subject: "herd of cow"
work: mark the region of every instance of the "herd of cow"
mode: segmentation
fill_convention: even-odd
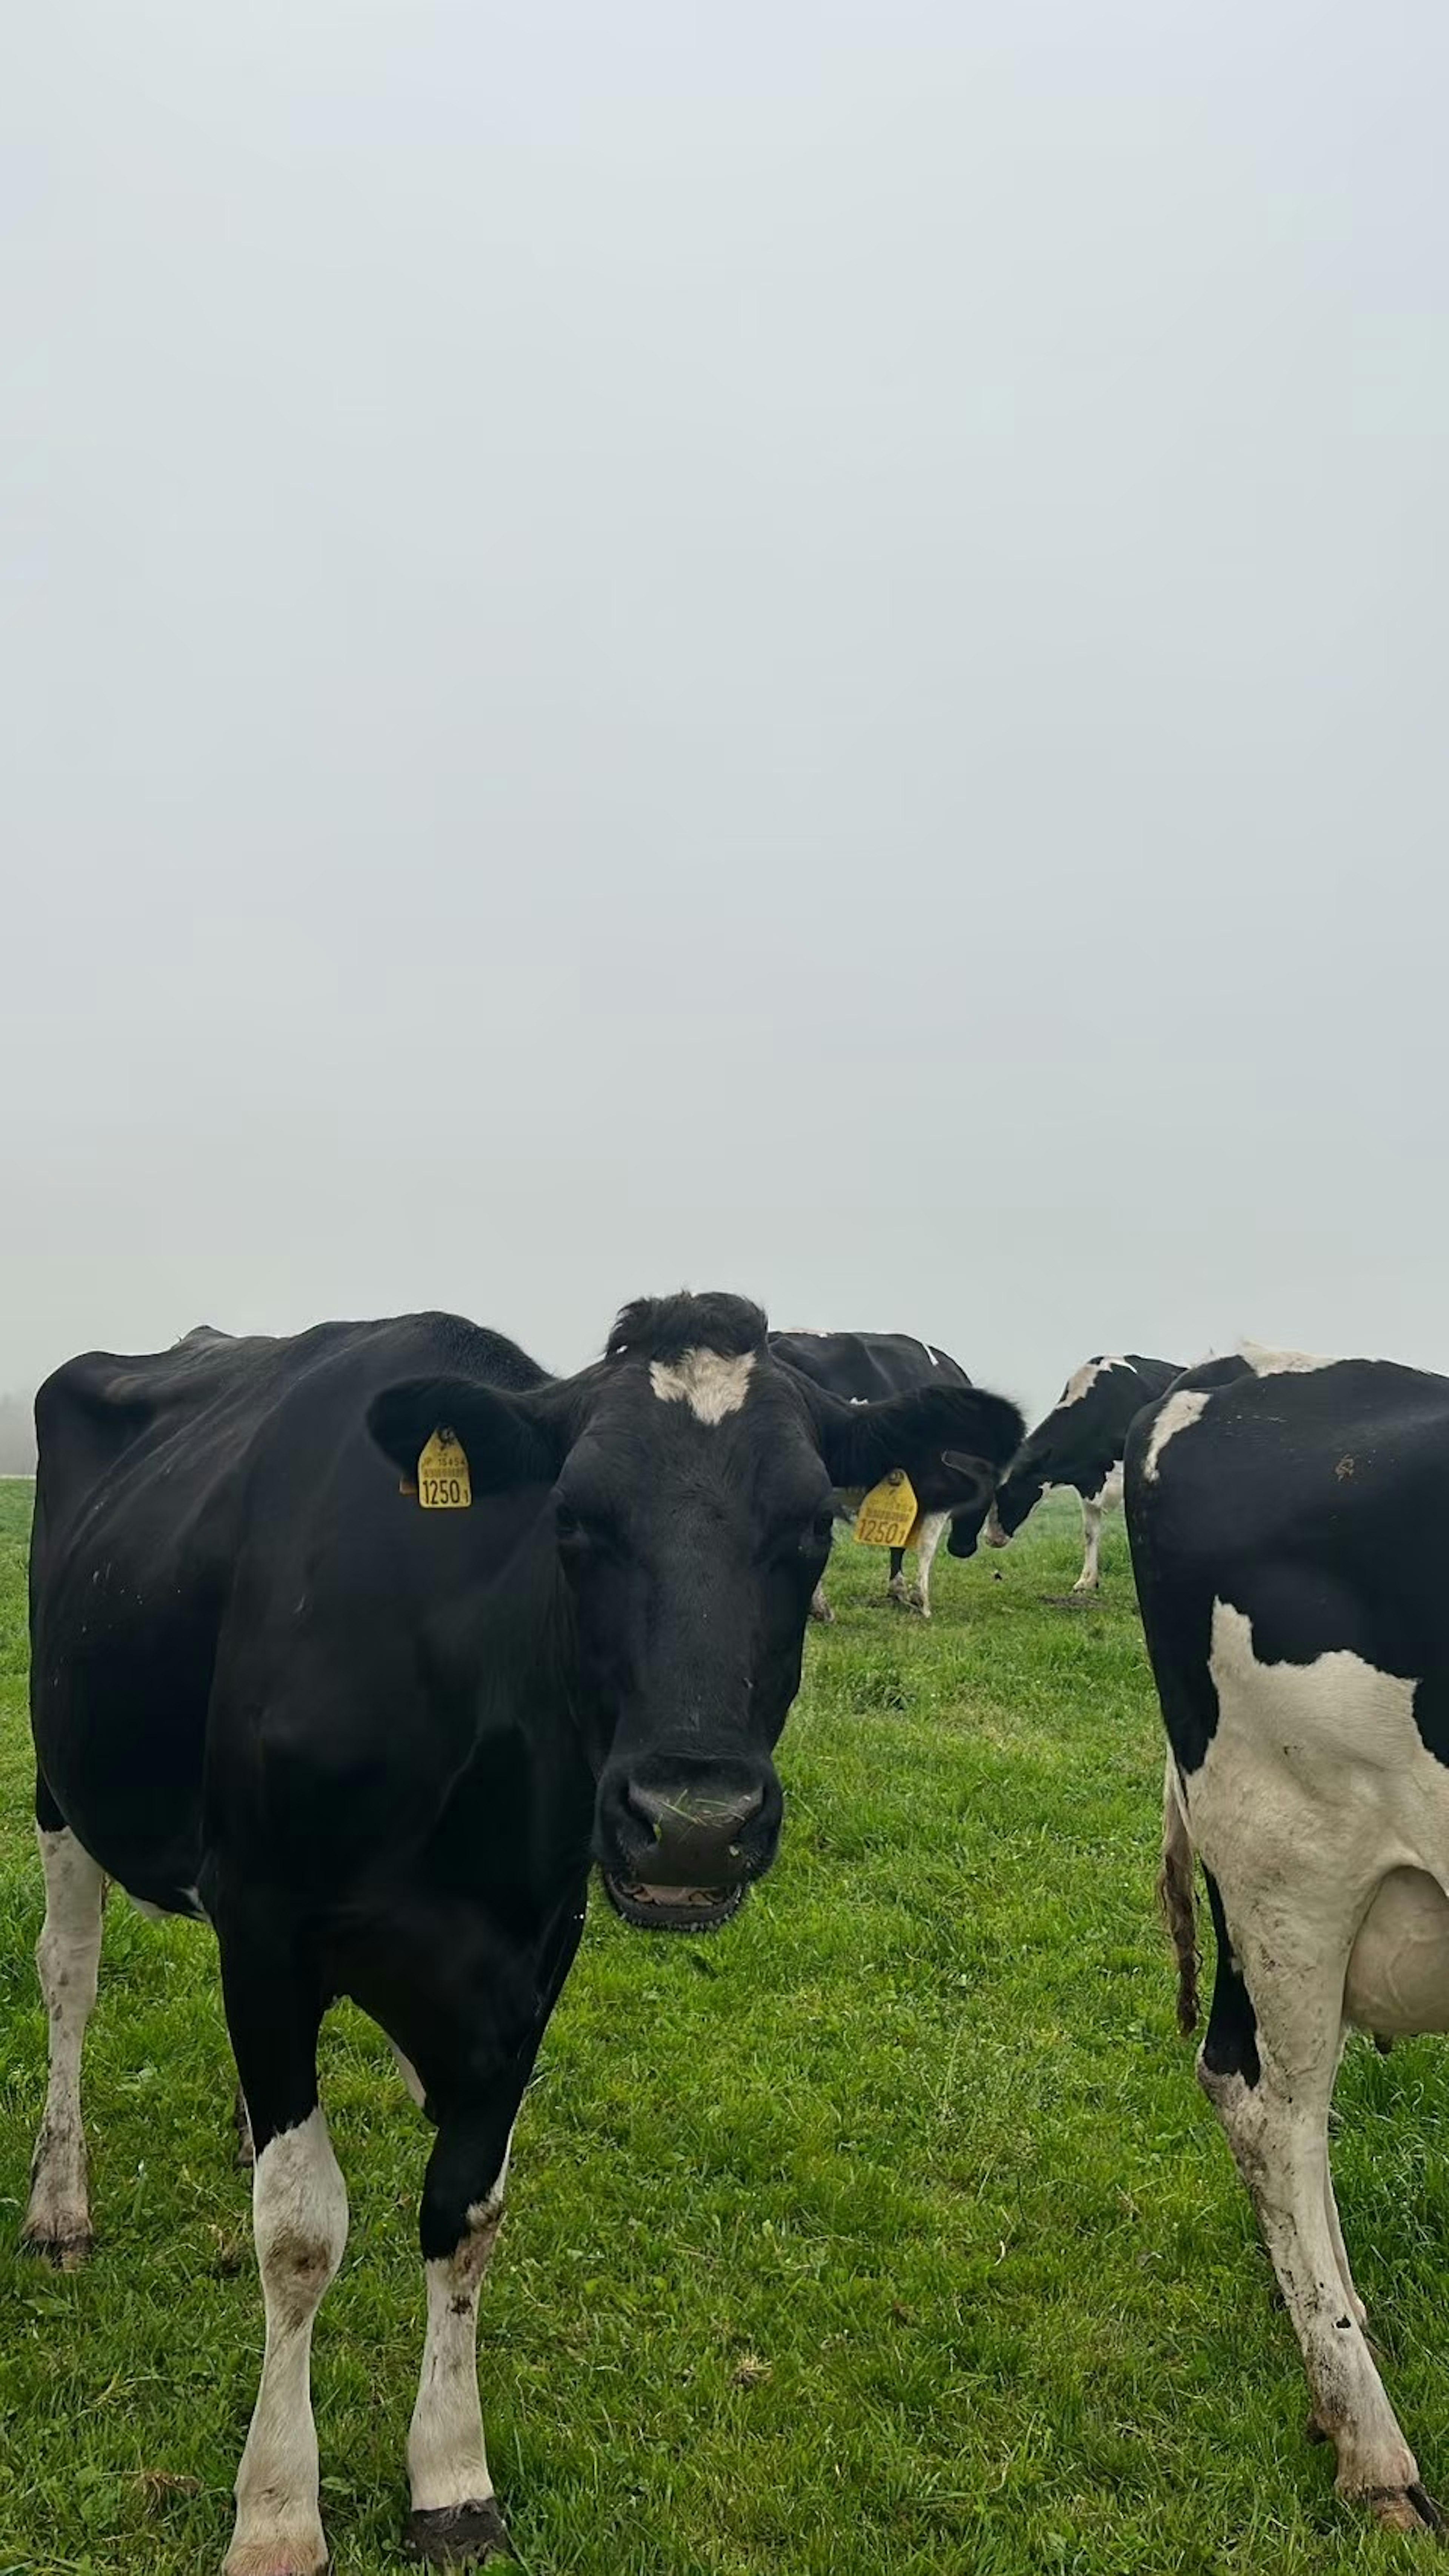
[[[1162,1870],[1185,2028],[1195,2021],[1195,1866],[1203,1867],[1218,1962],[1200,2069],[1254,2203],[1312,2384],[1314,2428],[1337,2444],[1339,2487],[1401,2529],[1438,2525],[1378,2375],[1344,2249],[1328,2165],[1328,2109],[1346,2024],[1392,2036],[1449,2026],[1449,1611],[1436,1550],[1449,1442],[1449,1381],[1378,1361],[1327,1362],[1251,1348],[1191,1371],[1132,1356],[1086,1363],[1038,1431],[936,1349],[895,1336],[776,1334],[743,1298],[681,1295],[626,1307],[599,1362],[560,1381],[499,1336],[443,1314],[240,1341],[204,1328],[157,1357],[77,1359],[42,1388],[31,1584],[32,1700],[46,1915],[37,1955],[50,2024],[50,2073],[25,2234],[56,2262],[78,2262],[92,2238],[79,2081],[109,1877],[143,1906],[207,1919],[217,1934],[228,2024],[254,2144],[253,2222],[267,2326],[260,2389],[240,2468],[228,2576],[317,2576],[327,2563],[309,2382],[313,2318],[344,2252],[348,2201],[317,2095],[316,2038],[328,2003],[347,1994],[380,2024],[436,2131],[419,2214],[428,2321],[408,2448],[411,2551],[442,2566],[507,2554],[485,2454],[474,2356],[478,2291],[499,2224],[513,2120],[580,1936],[591,1866],[629,1923],[687,1930],[722,1923],[774,1859],[783,1803],[774,1762],[842,1502],[904,1470],[918,1505],[914,1594],[897,1551],[890,1589],[929,1616],[931,1556],[1009,1539],[1047,1486],[1076,1488],[1087,1520],[1082,1587],[1096,1583],[1100,1512],[1123,1486],[1138,1595],[1168,1736]]]

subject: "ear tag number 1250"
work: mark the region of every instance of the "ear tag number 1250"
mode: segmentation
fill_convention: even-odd
[[[892,1471],[865,1495],[856,1520],[854,1534],[859,1542],[878,1547],[899,1548],[907,1545],[919,1515],[916,1494],[904,1469]]]
[[[420,1454],[417,1469],[417,1491],[420,1507],[426,1510],[454,1510],[470,1507],[472,1499],[470,1475],[466,1456],[454,1432],[440,1427],[433,1434]]]

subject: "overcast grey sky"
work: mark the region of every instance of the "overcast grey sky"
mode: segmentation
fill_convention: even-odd
[[[1241,1335],[1449,1364],[1444,1118],[1449,164],[1443,146],[1449,24],[1442,3],[876,0],[609,1],[50,4],[10,14],[0,136],[5,316],[1,1117],[5,1132],[3,1387],[90,1345],[154,1348],[199,1319],[248,1330],[441,1302],[513,1332],[553,1366],[580,1362],[626,1296],[683,1282],[752,1291],[780,1322],[915,1329],[1035,1406],[1098,1347],[1191,1356]]]

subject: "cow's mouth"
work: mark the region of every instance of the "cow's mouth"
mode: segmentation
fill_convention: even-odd
[[[678,1886],[658,1886],[628,1879],[602,1869],[600,1874],[609,1901],[625,1922],[636,1928],[674,1932],[711,1931],[720,1928],[739,1911],[749,1890],[745,1881],[725,1889]]]

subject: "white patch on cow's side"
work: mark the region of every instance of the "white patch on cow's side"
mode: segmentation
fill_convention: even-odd
[[[260,2388],[236,2483],[237,2518],[222,2576],[263,2576],[274,2568],[311,2572],[326,2568],[327,2552],[320,2515],[317,2442],[310,2395],[310,2353],[315,2312],[340,2263],[347,2236],[347,2193],[319,2105],[302,2123],[270,2139],[257,2160],[253,2184],[253,2229],[265,2304],[266,2342]]]
[[[1244,1339],[1238,1346],[1238,1353],[1260,1377],[1280,1373],[1309,1373],[1338,1365],[1334,1357],[1271,1348]]]
[[[506,2148],[501,2170],[486,2197],[467,2211],[467,2232],[452,2255],[426,2263],[427,2326],[418,2392],[409,2432],[408,2462],[413,2510],[434,2511],[487,2501],[494,2493],[486,2457],[476,2366],[477,2307],[480,2289],[501,2220],[509,2156]]]
[[[63,2265],[79,2261],[89,2247],[91,2232],[80,2080],[84,2033],[95,2002],[102,1934],[104,1874],[69,1830],[36,1830],[47,1892],[45,1920],[35,1954],[49,2025],[49,2070],[46,2103],[34,2151],[32,2185],[24,2228],[24,2241],[51,2252]]]
[[[652,1361],[649,1374],[655,1395],[665,1402],[686,1402],[699,1422],[714,1426],[743,1407],[754,1362],[753,1352],[727,1356],[699,1346],[685,1351],[677,1362]]]
[[[1449,2014],[1449,1772],[1426,1750],[1413,1717],[1415,1683],[1338,1649],[1305,1664],[1259,1662],[1248,1617],[1222,1600],[1214,1604],[1210,1665],[1220,1716],[1202,1765],[1184,1783],[1192,1840],[1218,1881],[1232,1947],[1256,2014],[1260,2082],[1203,2071],[1256,2208],[1308,2369],[1318,2421],[1336,2440],[1342,2492],[1395,2495],[1419,2476],[1363,2337],[1332,2198],[1327,2118],[1346,2013],[1390,2029],[1444,2028]]]
[[[1144,1479],[1154,1482],[1159,1478],[1162,1453],[1171,1439],[1200,1419],[1211,1399],[1211,1391],[1185,1389],[1169,1394],[1155,1418],[1143,1466]]]
[[[1056,1410],[1078,1403],[1088,1394],[1098,1378],[1109,1370],[1130,1365],[1117,1355],[1105,1355],[1078,1368],[1069,1379]]]

